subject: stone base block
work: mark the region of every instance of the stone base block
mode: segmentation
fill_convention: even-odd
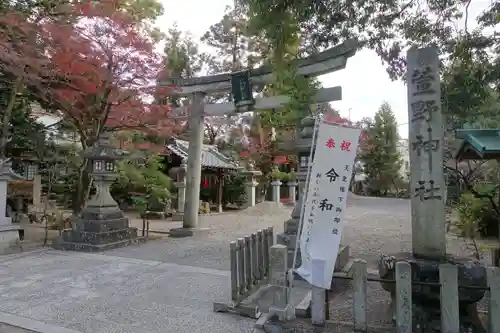
[[[182,228],[173,228],[169,230],[169,233],[170,237],[176,238],[189,237],[201,235],[207,234],[206,233],[211,229],[207,228],[184,228],[180,227]]]
[[[276,240],[277,244],[284,245],[290,250],[290,249],[294,249],[296,246],[297,236],[294,234],[289,234],[281,233],[276,235]]]
[[[255,319],[257,319],[262,315],[258,307],[259,306],[248,304],[236,304],[238,305],[215,302],[213,304],[213,312],[228,312],[233,313]]]
[[[311,316],[311,305],[312,293],[310,290],[305,296],[299,303],[295,308],[295,317],[298,318],[310,318]]]
[[[334,272],[340,272],[344,270],[344,267],[348,264],[350,256],[350,249],[348,245],[340,245],[339,251],[337,256],[337,260],[336,260]]]
[[[348,245],[340,245],[339,251],[337,255],[337,259],[335,265],[334,272],[340,272],[344,271],[344,267],[349,263],[350,259],[350,249]],[[287,256],[288,254],[288,267],[292,267],[293,263],[294,250],[289,250]],[[300,249],[298,249],[298,251],[296,259],[296,267],[299,267],[301,264],[301,258]]]
[[[183,221],[184,217],[184,214],[182,213],[176,212],[176,213],[172,215],[172,221]]]
[[[399,253],[392,255],[383,255],[379,262],[379,276],[383,279],[394,279],[396,263],[402,261],[410,263],[412,280],[416,282],[435,283],[435,286],[412,284],[412,309],[414,330],[419,327],[426,332],[440,332],[441,322],[441,299],[439,281],[439,265],[446,263],[458,266],[458,285],[463,286],[469,286],[473,288],[460,288],[458,292],[460,315],[460,331],[483,332],[485,331],[479,318],[476,305],[484,296],[486,290],[473,287],[485,288],[487,284],[486,268],[479,262],[465,258],[458,258],[451,256],[446,256],[442,258],[429,258],[417,257],[410,253]],[[381,283],[381,286],[391,294],[393,304],[392,308],[394,312],[396,302],[395,297],[395,284]]]
[[[126,230],[129,226],[129,220],[125,216],[121,218],[116,218],[104,220],[85,220],[81,219],[76,222],[75,230],[91,233],[102,233],[111,232],[119,230]]]
[[[63,241],[66,242],[84,243],[88,244],[97,245],[112,243],[118,242],[124,240],[137,238],[137,228],[126,228],[126,229],[110,231],[102,232],[91,232],[72,230],[64,231],[62,235]]]
[[[284,222],[284,233],[290,235],[294,234],[295,236],[298,232],[299,220],[295,219],[291,219]]]
[[[53,248],[60,250],[74,251],[87,252],[100,252],[123,247],[128,246],[134,244],[145,243],[148,239],[145,237],[138,237],[130,239],[126,239],[114,242],[102,244],[79,243],[73,242],[67,242],[57,239],[53,244]]]
[[[20,246],[19,233],[19,227],[14,225],[9,225],[7,226],[0,226],[0,254],[4,254],[11,253],[12,248],[15,247]]]

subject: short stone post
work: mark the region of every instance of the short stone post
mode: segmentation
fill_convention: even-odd
[[[312,284],[311,301],[311,316],[313,325],[324,325],[326,318],[326,290],[322,288],[314,286],[317,284],[322,284],[324,279],[325,271],[325,260],[322,259],[312,258],[311,262],[312,268],[312,273],[311,280]]]
[[[298,185],[298,182],[295,180],[289,180],[287,183],[287,185],[289,189],[289,203],[294,205],[296,202],[296,189]]]
[[[14,173],[11,168],[11,162],[8,160],[1,160],[0,163],[0,253],[8,250],[12,246],[19,242],[19,226],[12,224],[12,218],[6,216],[7,197],[8,181],[15,179],[22,179],[23,177]]]
[[[271,182],[272,188],[272,201],[275,202],[279,203],[280,201],[280,188],[282,184],[283,183],[279,180],[275,180]]]
[[[42,198],[41,200],[42,192],[42,185],[41,176],[38,172],[34,175],[33,180],[33,201],[32,203],[34,207],[39,208],[42,206]]]
[[[186,193],[186,180],[185,176],[187,167],[185,158],[183,159],[181,164],[179,168],[176,172],[177,172],[177,182],[174,183],[174,185],[177,189],[177,202],[176,213],[173,217],[173,220],[178,221],[183,221]]]
[[[269,268],[270,284],[276,289],[272,304],[269,310],[270,315],[277,316],[279,320],[284,321],[292,318],[288,303],[287,276],[288,267],[287,262],[287,247],[283,245],[274,245],[270,247],[270,257]]]
[[[249,169],[248,170],[243,172],[242,174],[246,177],[245,187],[246,195],[246,199],[245,208],[251,207],[255,206],[256,202],[256,188],[259,183],[257,182],[256,177],[261,176],[263,172],[255,170],[254,169],[253,165],[249,165]]]

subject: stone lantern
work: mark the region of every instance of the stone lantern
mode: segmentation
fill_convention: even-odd
[[[255,169],[254,165],[249,162],[247,170],[241,173],[246,177],[245,187],[246,195],[246,199],[245,208],[251,207],[255,206],[257,198],[256,197],[256,188],[258,184],[257,177],[261,176],[262,172]]]
[[[99,251],[124,246],[144,240],[143,238],[137,237],[137,228],[129,227],[129,222],[110,193],[110,187],[118,176],[116,162],[129,154],[125,151],[112,147],[109,142],[110,132],[104,132],[98,142],[92,147],[84,152],[83,156],[89,159],[92,169],[92,176],[96,189],[96,193],[89,201],[71,230],[64,230],[59,240],[55,243],[55,247],[68,250],[89,251]]]
[[[0,161],[0,253],[1,253],[8,249],[19,241],[19,226],[12,224],[12,220],[11,217],[7,217],[6,211],[7,205],[7,193],[8,181],[13,180],[19,180],[24,178],[16,173],[11,169],[11,163],[9,159],[5,159]]]
[[[173,179],[175,179],[174,185],[177,190],[177,203],[176,212],[172,219],[175,221],[183,221],[185,203],[186,189],[186,179],[187,161],[186,159],[182,159],[180,166],[172,168],[169,172],[169,176]]]

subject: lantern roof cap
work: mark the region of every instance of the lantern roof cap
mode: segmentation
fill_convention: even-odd
[[[111,132],[106,130],[101,133],[98,139],[93,146],[88,148],[83,152],[83,156],[90,159],[95,160],[119,160],[124,158],[130,155],[128,151],[121,149],[113,147],[110,142]]]
[[[14,172],[11,167],[12,165],[11,160],[12,159],[9,158],[5,159],[0,159],[0,180],[7,181],[12,180],[16,180],[25,179],[22,176]]]

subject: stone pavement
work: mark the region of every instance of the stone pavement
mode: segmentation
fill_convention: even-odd
[[[254,320],[223,314],[212,313],[212,302],[229,299],[228,272],[219,270],[142,260],[131,259],[105,255],[62,252],[48,250],[18,258],[2,258],[0,264],[0,312],[25,318],[73,330],[68,332],[102,333],[117,332],[124,333],[183,332],[198,333],[219,332],[252,333]]]

